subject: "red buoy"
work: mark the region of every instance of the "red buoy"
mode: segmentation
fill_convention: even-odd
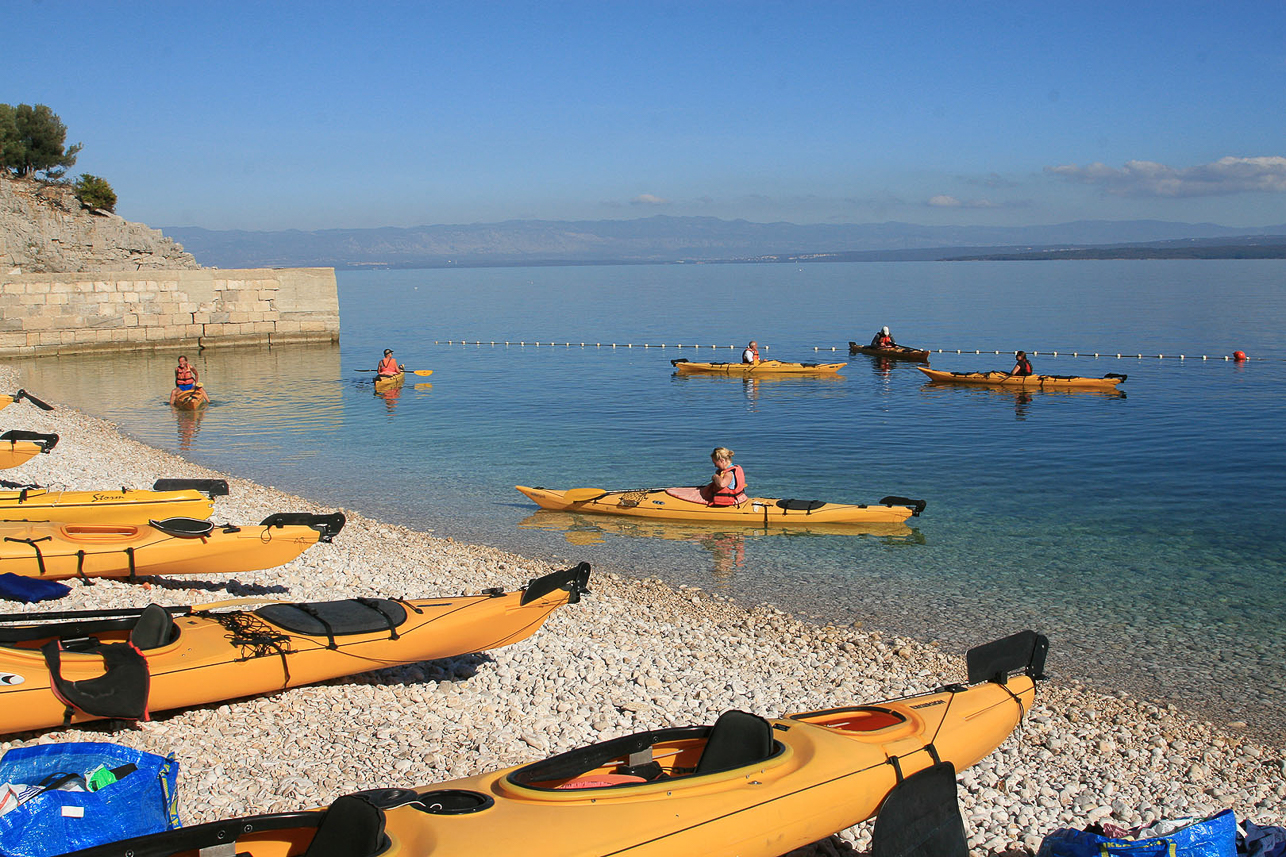
[[[1244,351],[1239,350],[1234,352],[1233,357],[1235,361],[1239,362],[1243,362],[1247,360],[1247,357]]]

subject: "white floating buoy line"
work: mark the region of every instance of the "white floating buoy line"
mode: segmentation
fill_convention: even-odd
[[[666,343],[642,343],[546,341],[489,341],[460,339],[456,340],[434,340],[435,345],[485,346],[549,347],[640,348],[647,349],[658,348],[728,350],[736,350],[746,346],[733,345]],[[1126,352],[1110,353],[1069,351],[1029,351],[1032,356],[1132,359],[1168,359],[1187,360],[1188,354],[1145,354],[1138,352],[1131,354]],[[924,349],[931,354],[981,354],[1007,355],[1013,353],[1010,349]],[[1201,361],[1216,360],[1243,362],[1250,360],[1263,360],[1269,358],[1249,358],[1239,351],[1231,355],[1200,355]],[[826,351],[835,352],[843,349],[837,346],[812,346],[814,352]],[[770,346],[764,346],[761,350],[768,351]]]

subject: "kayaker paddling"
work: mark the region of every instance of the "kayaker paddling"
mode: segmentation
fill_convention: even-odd
[[[716,506],[735,506],[745,502],[747,498],[745,490],[745,475],[741,466],[732,464],[733,451],[724,447],[716,447],[711,454],[711,459],[716,468],[712,481],[701,491],[710,504]]]
[[[758,363],[760,359],[757,342],[752,339],[743,351],[742,358],[742,363],[747,364],[751,364]]]
[[[378,377],[389,377],[401,374],[404,370],[404,365],[398,363],[393,357],[393,349],[385,349],[383,357],[377,366],[376,371]]]
[[[870,347],[877,348],[896,348],[897,345],[890,332],[889,327],[883,326],[873,337]]]
[[[1016,364],[1007,375],[1028,376],[1033,374],[1033,368],[1024,351],[1016,351]]]

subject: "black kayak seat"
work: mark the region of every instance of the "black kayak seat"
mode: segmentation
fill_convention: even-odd
[[[303,604],[277,604],[267,605],[254,611],[259,617],[288,632],[312,636],[339,636],[388,631],[391,625],[398,628],[406,619],[406,609],[398,602],[386,599],[346,599],[336,601],[314,602]]]
[[[695,774],[700,775],[730,770],[764,761],[774,754],[774,742],[771,725],[761,717],[738,710],[730,710],[722,714],[711,729],[704,749],[696,767]]]
[[[383,811],[372,803],[360,796],[348,795],[336,799],[326,811],[314,836],[302,857],[374,857],[388,848],[390,843],[385,833],[385,819]]]
[[[169,612],[159,605],[151,604],[143,610],[130,634],[130,643],[139,650],[155,649],[173,642],[178,636],[178,629]]]

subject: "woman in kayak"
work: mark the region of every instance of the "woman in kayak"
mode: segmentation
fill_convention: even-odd
[[[1024,351],[1016,351],[1016,365],[1010,370],[1009,375],[1028,376],[1033,374],[1033,368]]]
[[[702,494],[712,506],[729,506],[738,505],[746,501],[744,470],[739,466],[731,463],[734,452],[728,448],[718,447],[711,452],[711,459],[716,468],[711,482],[702,489]]]
[[[379,363],[377,367],[377,375],[381,377],[392,376],[396,375],[404,370],[404,366],[397,363],[392,356],[394,352],[390,349],[385,349],[383,358]]]
[[[756,340],[751,340],[743,351],[742,360],[742,364],[749,364],[758,363],[760,359]]]
[[[179,394],[192,391],[196,386],[199,379],[197,371],[189,363],[185,355],[181,355],[178,359],[178,364],[175,369],[175,387],[171,392],[169,399],[171,406]]]

